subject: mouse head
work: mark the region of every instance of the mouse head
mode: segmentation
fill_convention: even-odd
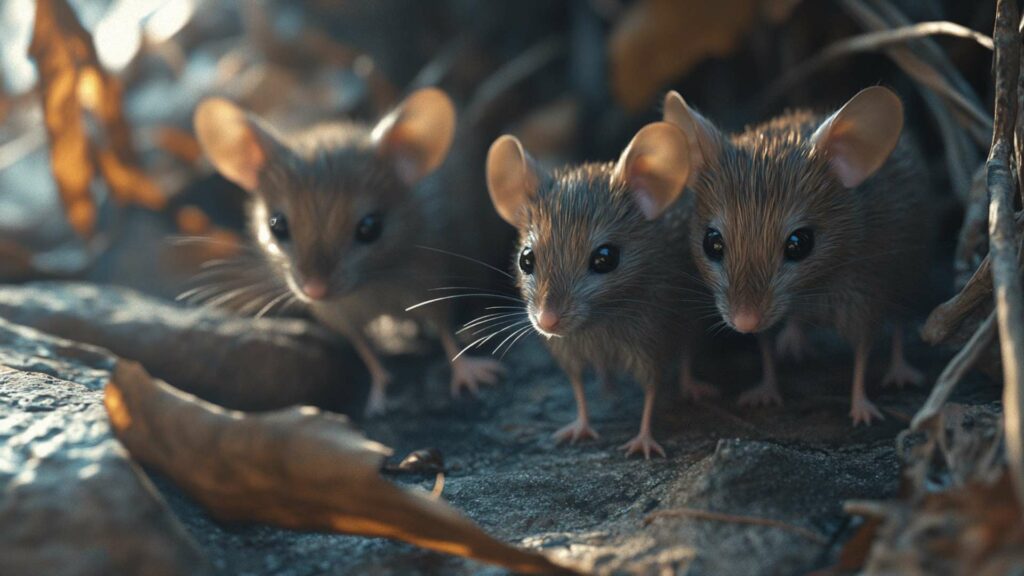
[[[388,272],[395,263],[410,258],[402,253],[410,249],[422,225],[412,188],[445,160],[455,131],[455,109],[445,93],[430,88],[416,91],[373,127],[352,125],[321,127],[286,140],[259,118],[220,98],[204,100],[195,112],[194,122],[198,140],[210,161],[222,175],[252,194],[251,227],[259,244],[294,293],[306,303],[341,296]]]
[[[838,111],[822,121],[809,114],[791,114],[728,139],[673,91],[666,97],[664,119],[680,127],[687,136],[692,170],[686,179],[696,198],[691,240],[694,259],[714,294],[721,317],[735,330],[747,333],[768,329],[786,315],[787,311],[821,290],[822,284],[846,262],[862,256],[856,251],[861,225],[855,196],[861,192],[856,188],[882,166],[898,142],[904,118],[900,99],[886,88],[872,87],[857,94]]]
[[[489,149],[486,168],[489,193],[498,215],[519,229],[520,243],[515,262],[520,289],[528,304],[526,309],[536,330],[549,337],[564,336],[600,323],[630,322],[630,310],[642,303],[645,283],[665,272],[656,255],[664,245],[664,237],[655,221],[682,193],[688,159],[685,136],[678,128],[661,121],[647,126],[638,132],[616,163],[584,165],[548,172],[539,167],[514,136],[502,136]]]

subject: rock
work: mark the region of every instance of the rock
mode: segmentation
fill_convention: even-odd
[[[66,341],[0,320],[0,527],[0,574],[101,575],[118,574],[195,575],[213,574],[213,569],[146,477],[142,475],[110,432],[102,400],[102,388],[116,359],[101,349]]]
[[[83,284],[42,282],[0,288],[0,317],[62,337],[103,347],[119,356],[141,362],[150,373],[204,399],[233,409],[262,410],[297,404],[311,404],[341,412],[360,404],[356,402],[366,371],[353,353],[336,338],[302,320],[245,319],[215,310],[181,306],[145,296],[130,289]]]

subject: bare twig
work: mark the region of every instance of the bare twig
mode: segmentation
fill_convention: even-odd
[[[1016,0],[998,0],[994,37],[995,44],[995,105],[993,141],[987,166],[990,201],[989,221],[990,255],[1002,357],[1004,381],[1003,404],[1007,457],[1018,499],[1024,501],[1024,439],[1021,419],[1024,411],[1024,397],[1021,393],[1024,386],[1024,301],[1017,255],[1018,244],[1014,222],[1013,204],[1016,193],[1016,180],[1011,173],[1011,160],[1017,115],[1021,40],[1019,14]]]
[[[942,406],[948,399],[956,385],[970,369],[974,366],[978,359],[991,343],[996,332],[995,311],[978,327],[972,337],[948,364],[940,375],[927,400],[914,417],[911,423],[911,429],[918,430],[940,411]]]
[[[787,531],[801,536],[809,540],[822,545],[827,544],[828,540],[823,536],[813,531],[772,519],[758,517],[737,515],[690,508],[676,508],[649,513],[644,519],[644,525],[648,525],[658,518],[691,518],[723,522],[771,527]]]
[[[986,256],[962,290],[956,295],[936,308],[929,316],[922,331],[922,336],[925,341],[933,345],[945,342],[960,326],[962,322],[974,312],[980,304],[989,301],[992,291],[992,280],[989,256]]]

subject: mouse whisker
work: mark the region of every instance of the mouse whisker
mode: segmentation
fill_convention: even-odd
[[[503,351],[498,359],[504,359],[505,355],[509,352],[516,343],[525,336],[531,333],[533,333],[532,326],[527,326],[514,333],[516,335],[514,339],[508,344],[504,352]],[[495,354],[497,351],[497,347],[494,352]]]
[[[514,280],[516,279],[509,273],[487,263],[472,257],[436,248],[420,245],[415,246],[421,249],[427,250],[465,260],[485,267],[504,276],[509,279]]]
[[[258,311],[255,315],[256,318],[261,318],[267,314],[277,305],[290,295],[290,292],[282,292],[281,294],[271,300]]]
[[[529,324],[528,325],[513,331],[500,343],[494,348],[492,355],[498,352],[502,347],[504,345],[516,337],[516,335],[522,331],[522,330],[531,329],[533,325]]]
[[[447,296],[424,301],[416,304],[405,309],[406,312],[434,303],[448,300],[472,297],[491,298],[511,301],[516,302],[523,302],[519,299],[503,295],[480,293],[472,293],[470,294],[460,294]]]

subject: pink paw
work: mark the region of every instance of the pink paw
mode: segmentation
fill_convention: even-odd
[[[383,415],[386,411],[386,396],[385,392],[392,379],[391,374],[386,372],[373,378],[371,385],[370,391],[364,411],[364,413],[367,417],[371,417]]]
[[[870,426],[873,418],[880,420],[884,420],[882,413],[871,401],[865,398],[854,399],[851,404],[850,416],[854,426],[862,423],[866,426]]]
[[[684,399],[698,402],[705,399],[712,399],[720,396],[720,392],[717,387],[707,383],[693,379],[687,380],[681,386],[681,392]]]
[[[809,354],[810,347],[802,328],[794,323],[787,323],[776,339],[775,346],[775,352],[778,357],[784,359],[791,359],[795,361],[800,361]]]
[[[494,385],[505,372],[504,366],[498,361],[485,358],[469,357],[461,357],[452,362],[451,368],[452,371],[450,389],[452,397],[458,398],[464,389],[474,396],[478,394],[480,384]]]
[[[902,388],[907,385],[919,386],[925,381],[925,375],[905,361],[891,364],[882,381],[883,386],[890,386],[894,385],[898,388]]]
[[[577,419],[552,434],[552,436],[558,445],[567,442],[571,444],[575,444],[580,441],[591,440],[597,440],[600,436],[588,423],[577,418]]]
[[[746,407],[771,406],[783,406],[783,400],[777,386],[772,383],[764,382],[759,385],[741,394],[738,400],[738,405]]]
[[[648,432],[646,433],[642,432],[628,442],[619,447],[624,450],[627,458],[637,453],[642,453],[645,459],[650,459],[652,451],[665,458],[665,451],[654,439],[652,435]]]

